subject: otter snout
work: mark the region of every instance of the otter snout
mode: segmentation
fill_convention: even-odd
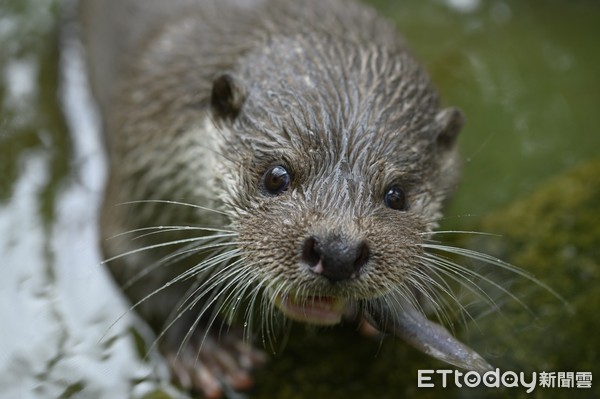
[[[323,276],[333,283],[358,277],[359,272],[363,266],[367,263],[370,255],[369,247],[365,241],[352,240],[338,235],[329,235],[324,237],[314,236],[310,236],[305,240],[302,252],[302,260],[312,272]]]

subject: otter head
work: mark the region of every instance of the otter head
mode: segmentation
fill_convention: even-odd
[[[219,130],[221,160],[215,172],[224,206],[239,237],[240,259],[236,264],[238,271],[232,278],[243,275],[243,292],[254,293],[260,291],[250,286],[259,286],[266,295],[268,304],[275,306],[290,318],[313,324],[327,325],[338,323],[350,303],[393,295],[408,296],[426,281],[421,265],[422,243],[439,219],[442,204],[455,185],[458,168],[454,143],[463,121],[461,113],[454,109],[440,109],[437,94],[420,66],[405,52],[392,53],[375,45],[333,42],[309,36],[269,41],[262,49],[248,55],[236,67],[214,80],[211,100],[213,121]]]

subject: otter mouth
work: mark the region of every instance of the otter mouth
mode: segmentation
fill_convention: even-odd
[[[274,302],[280,311],[289,318],[293,320],[310,324],[326,326],[340,323],[346,309],[346,300],[342,298],[327,296],[296,296],[292,294],[284,296],[278,294]]]

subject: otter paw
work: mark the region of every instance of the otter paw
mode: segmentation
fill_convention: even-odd
[[[218,338],[208,334],[198,340],[189,342],[179,353],[169,351],[166,355],[174,381],[184,389],[201,393],[207,398],[221,398],[225,392],[230,397],[235,397],[230,392],[241,391],[251,388],[253,384],[252,371],[266,363],[268,357],[264,352],[255,349],[249,344],[244,342],[241,338],[228,334]]]

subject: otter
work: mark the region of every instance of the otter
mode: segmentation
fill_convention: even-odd
[[[241,390],[252,384],[251,371],[266,360],[263,352],[250,346],[254,334],[270,335],[286,319],[317,325],[334,325],[346,318],[362,320],[404,339],[426,353],[461,367],[483,372],[491,367],[478,354],[456,340],[446,329],[423,316],[425,303],[436,303],[435,289],[443,289],[434,268],[445,260],[427,256],[427,241],[436,229],[445,202],[457,185],[460,165],[455,143],[464,120],[460,110],[441,107],[438,92],[395,28],[367,5],[347,0],[176,0],[81,0],[81,15],[92,89],[100,110],[110,167],[101,219],[102,244],[107,266],[139,315],[156,330],[161,351],[168,359],[175,379],[185,388],[203,392],[207,397],[220,396],[225,385]]]

